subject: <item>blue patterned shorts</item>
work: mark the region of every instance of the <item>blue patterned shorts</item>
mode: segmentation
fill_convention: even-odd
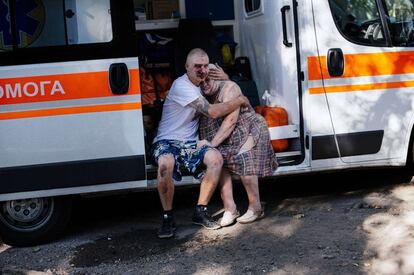
[[[178,181],[182,181],[181,169],[185,168],[189,172],[197,179],[201,179],[204,174],[202,167],[203,161],[205,154],[209,149],[214,149],[206,145],[205,145],[198,149],[196,147],[198,142],[194,141],[188,141],[184,142],[175,140],[160,140],[152,145],[151,161],[154,165],[158,166],[158,160],[160,156],[167,154],[173,154],[175,161],[175,165],[173,175],[174,180]]]

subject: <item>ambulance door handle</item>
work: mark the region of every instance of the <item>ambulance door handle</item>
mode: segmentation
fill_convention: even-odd
[[[128,93],[129,87],[129,73],[127,65],[124,63],[115,63],[110,65],[109,72],[109,81],[111,90],[113,94],[124,94]]]
[[[286,18],[286,12],[290,10],[290,6],[286,5],[288,6],[283,6],[281,9],[282,21],[283,39],[283,44],[287,47],[292,47],[292,43],[288,41],[287,35]]]
[[[327,59],[327,63],[329,75],[334,77],[338,77],[343,75],[344,71],[344,59],[342,50],[339,48],[328,49]]]

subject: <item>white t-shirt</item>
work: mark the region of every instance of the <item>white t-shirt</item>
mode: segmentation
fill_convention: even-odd
[[[198,132],[199,120],[195,109],[187,104],[189,104],[201,96],[201,90],[191,82],[186,74],[185,74],[174,81],[170,90],[168,93],[165,101],[163,107],[162,117],[158,129],[157,135],[153,142],[164,139],[170,139],[182,141],[194,140],[198,140]]]

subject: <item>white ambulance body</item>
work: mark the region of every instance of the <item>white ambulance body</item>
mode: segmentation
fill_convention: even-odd
[[[6,243],[24,245],[50,240],[67,224],[72,195],[119,190],[133,190],[156,187],[154,168],[146,162],[146,155],[139,73],[137,35],[152,28],[174,28],[175,20],[135,23],[133,1],[95,0],[40,0],[0,2],[0,234]],[[248,57],[259,98],[266,94],[261,104],[283,107],[288,112],[289,125],[269,128],[272,140],[289,139],[289,149],[277,153],[280,166],[274,176],[322,171],[380,166],[404,166],[411,158],[412,129],[414,122],[414,54],[414,2],[406,0],[295,0],[291,1],[257,0],[234,0],[234,20],[213,22],[214,26],[230,25],[237,46],[236,55]],[[190,175],[177,184],[197,184]],[[180,1],[180,13],[185,17],[184,1]]]

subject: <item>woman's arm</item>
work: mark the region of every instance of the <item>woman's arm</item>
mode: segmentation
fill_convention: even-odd
[[[219,129],[211,141],[211,146],[216,147],[222,143],[226,139],[230,136],[236,126],[236,125],[240,111],[240,107],[225,117]],[[223,102],[229,101],[236,97],[240,96],[241,94],[240,88],[234,82],[229,82],[223,89],[222,94],[223,92]]]

